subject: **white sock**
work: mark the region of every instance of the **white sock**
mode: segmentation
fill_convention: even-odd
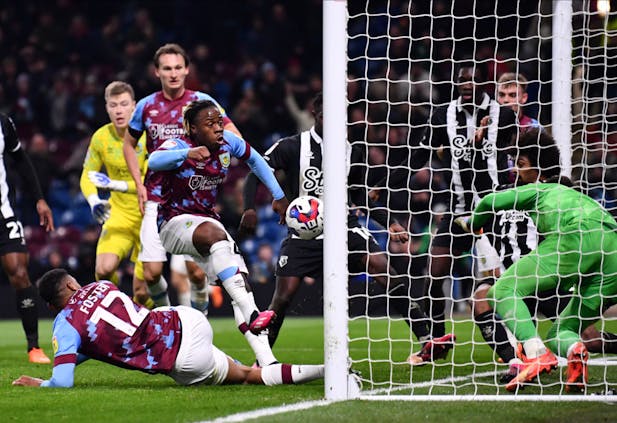
[[[194,308],[199,310],[203,312],[207,315],[209,302],[208,289],[207,284],[202,289],[197,288],[195,284],[191,283],[191,287],[189,295],[189,304]]]
[[[244,279],[238,271],[236,264],[234,251],[230,242],[226,240],[215,242],[210,249],[211,261],[213,265],[214,271],[231,298],[241,310],[246,322],[250,323],[252,314],[258,311],[253,298],[246,290]]]
[[[529,339],[523,343],[523,346],[526,356],[531,359],[536,358],[546,353],[546,348],[542,340],[538,337],[534,337]]]
[[[190,291],[188,292],[179,292],[177,293],[178,305],[186,306],[190,307],[191,305],[191,293]]]
[[[279,364],[275,364],[262,368],[261,377],[265,385],[270,386],[284,384],[295,384],[308,382],[320,378],[324,376],[324,365],[301,365]]]
[[[167,290],[168,286],[167,282],[162,274],[157,282],[147,286],[151,297],[156,307],[167,306],[171,306]]]
[[[244,280],[241,274],[237,274],[223,281],[222,284],[232,299],[234,301],[241,311],[246,323],[250,323],[252,314],[259,311],[252,296],[250,296],[246,289]]]
[[[235,302],[232,303],[236,325],[243,334],[255,354],[258,364],[262,367],[278,362],[273,354],[269,343],[267,330],[258,335],[251,333],[241,311]]]

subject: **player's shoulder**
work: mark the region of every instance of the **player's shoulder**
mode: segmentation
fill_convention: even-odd
[[[136,109],[143,108],[143,107],[155,104],[158,98],[162,97],[162,93],[163,92],[159,91],[150,94],[142,98],[137,102]]]
[[[119,138],[114,128],[113,123],[110,122],[98,128],[93,134],[91,138],[91,143],[99,143],[103,142],[107,140],[112,140],[116,138]]]

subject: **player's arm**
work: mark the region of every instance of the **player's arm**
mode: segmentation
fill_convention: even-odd
[[[534,207],[538,194],[538,188],[537,184],[529,184],[527,185],[498,192],[494,192],[483,197],[476,207],[468,223],[469,231],[478,232],[490,218],[491,219],[494,213],[500,210],[528,210]]]
[[[13,382],[13,385],[20,386],[43,387],[59,387],[68,388],[73,387],[74,381],[74,371],[75,367],[78,362],[78,349],[81,343],[79,334],[66,320],[63,315],[59,315],[54,322],[53,339],[55,353],[54,358],[54,365],[51,379],[44,380],[27,376],[22,376]],[[79,354],[83,360],[83,355]]]
[[[51,210],[46,202],[35,170],[27,154],[21,146],[13,121],[7,115],[0,115],[2,130],[4,136],[5,150],[12,158],[15,164],[15,168],[23,181],[28,183],[28,188],[31,192],[36,200],[36,207],[40,222],[40,225],[45,227],[46,231],[54,230],[54,224]]]
[[[249,172],[245,179],[243,190],[243,194],[244,212],[241,218],[239,232],[245,234],[253,234],[257,225],[257,216],[255,204],[255,198],[260,180],[253,172]],[[278,141],[266,151],[263,157],[272,171],[282,169],[286,169],[292,162],[289,152],[290,142],[283,139]]]
[[[123,138],[123,154],[127,164],[127,168],[134,181],[136,188],[140,210],[143,215],[144,211],[144,204],[147,200],[147,191],[142,181],[142,176],[135,148],[144,130],[142,119],[143,111],[145,104],[145,99],[141,99],[137,104]]]
[[[80,188],[90,207],[93,216],[97,223],[102,224],[110,217],[110,205],[108,201],[104,200],[99,197],[96,184],[92,176],[95,174],[105,175],[98,172],[104,164],[100,153],[101,145],[101,141],[95,132],[91,139],[84,162],[82,172],[80,178]]]
[[[263,157],[247,143],[242,139],[233,134],[228,133],[225,138],[231,146],[233,155],[245,161],[251,170],[257,177],[268,189],[271,193],[273,198],[272,207],[275,212],[280,215],[280,223],[283,223],[286,211],[289,203],[283,191],[276,178],[272,169]]]
[[[179,139],[171,139],[166,141],[156,150],[150,155],[148,162],[149,169],[156,171],[166,171],[175,169],[179,167],[189,158],[198,160],[200,159],[209,157],[209,152],[206,146],[191,148],[183,141]]]

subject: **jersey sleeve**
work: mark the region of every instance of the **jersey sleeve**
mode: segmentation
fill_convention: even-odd
[[[175,169],[181,166],[186,159],[188,154],[189,148],[188,144],[180,139],[171,139],[166,141],[156,150],[151,154],[148,160],[148,168],[155,171],[162,171]]]
[[[80,179],[80,186],[83,196],[87,198],[92,195],[99,195],[96,186],[88,179],[88,171],[99,171],[103,164],[102,158],[100,152],[100,140],[95,132],[92,137],[86,154]]]
[[[245,140],[241,138],[231,131],[225,130],[224,133],[224,140],[228,143],[230,150],[231,155],[240,159],[244,161],[248,160],[251,155],[251,147]]]
[[[81,339],[79,334],[75,328],[69,324],[64,315],[59,314],[54,323],[53,336],[52,342],[54,349],[54,365],[51,379],[44,381],[40,387],[72,387],[74,382],[74,370],[78,360],[78,350],[81,344]]]
[[[143,118],[144,109],[149,98],[150,97],[145,97],[138,102],[133,113],[129,122],[128,129],[131,135],[137,139],[141,136],[145,129],[144,125]]]
[[[19,141],[15,125],[13,121],[9,116],[0,113],[0,122],[4,138],[5,147],[4,151],[12,153],[20,149],[21,147],[20,141]]]
[[[292,151],[293,148],[291,139],[283,138],[270,147],[264,154],[264,158],[273,170],[285,170],[294,165],[294,161]]]

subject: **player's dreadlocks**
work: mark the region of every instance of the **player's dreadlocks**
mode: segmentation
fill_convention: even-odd
[[[217,105],[213,102],[209,100],[197,100],[193,101],[184,107],[183,112],[183,125],[185,132],[190,139],[191,133],[190,128],[199,112],[202,110],[213,107],[217,108]]]

